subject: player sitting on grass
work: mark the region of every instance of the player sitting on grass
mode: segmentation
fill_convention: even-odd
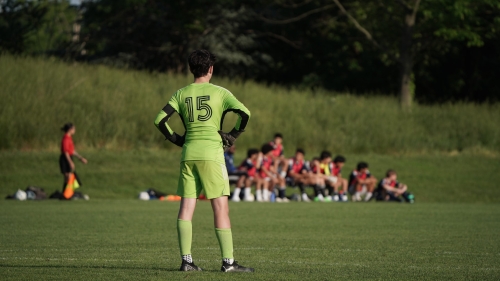
[[[245,181],[248,177],[247,173],[245,171],[241,171],[236,168],[234,164],[234,154],[236,147],[237,146],[233,145],[224,153],[225,164],[227,169],[229,179],[234,178],[236,179],[236,186],[232,196],[231,201],[236,202],[240,202],[240,193],[242,188],[244,188]]]
[[[368,164],[365,162],[361,162],[357,164],[357,169],[352,172],[350,176],[349,182],[349,186],[348,191],[353,195],[352,200],[353,202],[362,200],[362,195],[365,194],[364,200],[369,201],[372,197],[373,192],[377,181],[376,178],[371,175],[368,169]]]
[[[342,178],[341,172],[344,165],[346,161],[345,157],[338,155],[334,159],[331,165],[331,170],[330,181],[333,185],[334,192],[333,201],[339,201],[348,202],[347,192],[348,194],[348,184],[347,179]]]
[[[310,169],[309,164],[304,158],[305,154],[303,149],[297,148],[296,152],[294,157],[288,160],[288,172],[287,177],[291,179],[292,185],[296,185],[299,187],[301,194],[301,200],[305,202],[311,202],[305,190],[305,186],[309,185],[313,186],[317,184],[315,175],[313,175]]]
[[[238,264],[233,258],[233,243],[228,203],[229,187],[229,182],[224,160],[224,150],[233,145],[236,139],[244,130],[250,117],[250,112],[232,93],[221,87],[209,83],[213,73],[213,66],[216,60],[215,56],[206,50],[196,50],[189,55],[189,67],[194,76],[195,82],[177,91],[158,115],[155,121],[155,125],[168,140],[182,148],[182,152],[177,194],[182,197],[178,214],[177,227],[181,258],[182,258],[181,271],[201,271],[201,268],[195,265],[191,255],[192,233],[192,220],[197,201],[202,191],[211,202],[214,216],[215,232],[220,246],[222,257],[222,263],[221,272],[253,272],[253,268],[246,268]],[[225,133],[219,130],[224,112],[233,111],[239,116],[235,126],[230,133]],[[177,112],[185,125],[185,135],[181,136],[175,133],[166,122]]]
[[[249,202],[254,201],[254,197],[251,193],[251,187],[253,184],[257,185],[261,180],[257,172],[260,167],[260,162],[259,157],[260,153],[258,149],[249,149],[247,153],[247,157],[238,168],[240,171],[244,171],[249,176],[245,180],[244,201]]]
[[[377,194],[377,200],[390,201],[403,202],[403,200],[410,203],[414,203],[414,198],[413,194],[409,193],[407,190],[407,185],[404,184],[397,181],[397,173],[393,170],[387,170],[386,177],[379,182],[376,192]]]
[[[320,169],[321,163],[321,159],[316,157],[312,159],[311,164],[311,169],[316,181],[316,184],[312,187],[314,187],[315,196],[314,201],[317,202],[322,202],[326,201],[327,202],[331,201],[330,199],[325,196],[325,181],[324,177],[321,173],[321,167]]]
[[[284,179],[286,176],[286,172],[287,161],[284,155],[284,148],[282,143],[283,141],[283,135],[280,133],[276,133],[273,140],[269,144],[273,147],[273,151],[272,155],[274,168],[280,177]]]
[[[257,188],[257,202],[269,202],[272,194],[276,185],[279,185],[279,195],[276,199],[277,202],[288,202],[289,200],[285,196],[286,185],[285,184],[285,179],[278,176],[274,167],[272,152],[273,154],[273,147],[269,144],[264,144],[261,149],[262,155],[262,161],[260,167],[260,178],[262,179],[260,183],[261,188]],[[259,190],[262,189],[262,195],[260,195]]]

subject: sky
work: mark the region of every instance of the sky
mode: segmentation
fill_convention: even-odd
[[[82,0],[70,0],[70,3],[73,5],[79,5],[81,1]]]

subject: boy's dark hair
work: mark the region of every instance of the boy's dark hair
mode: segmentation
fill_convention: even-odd
[[[296,151],[296,153],[300,153],[304,155],[305,155],[305,151],[301,148],[297,148]]]
[[[208,51],[203,49],[201,50],[196,50],[192,52],[189,56],[188,61],[191,73],[197,78],[205,76],[208,72],[210,67],[214,65],[216,61],[216,56]]]
[[[357,165],[357,169],[358,171],[365,168],[368,168],[368,163],[364,162],[359,162]]]
[[[69,122],[69,123],[64,124],[62,128],[60,129],[66,133],[72,128],[75,126],[73,124]]]
[[[267,143],[265,144],[261,147],[261,151],[264,155],[270,152],[270,151],[274,150],[274,147],[271,145]]]
[[[283,139],[283,135],[280,133],[276,133],[274,136],[274,138],[279,138]]]
[[[320,156],[320,160],[323,160],[327,158],[332,157],[330,152],[328,151],[324,151],[322,152],[321,152]]]
[[[334,159],[333,162],[336,163],[344,163],[346,162],[346,158],[345,157],[341,155],[337,155]]]
[[[389,177],[396,174],[396,171],[391,169],[389,169],[386,173],[386,177]]]
[[[259,150],[254,148],[252,148],[248,150],[247,153],[247,158],[250,158],[252,155],[260,153],[259,152]]]

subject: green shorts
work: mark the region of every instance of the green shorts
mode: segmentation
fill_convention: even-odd
[[[208,200],[224,196],[230,196],[230,190],[227,170],[225,164],[221,164],[214,161],[182,161],[180,167],[180,173],[177,192],[177,195],[186,198],[198,198],[203,191]]]

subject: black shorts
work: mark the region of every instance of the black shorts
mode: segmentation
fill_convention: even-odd
[[[63,154],[62,153],[59,159],[60,170],[62,174],[70,173],[71,171],[70,163],[68,161],[65,155]],[[72,160],[73,158],[73,156],[69,156],[71,157]]]

